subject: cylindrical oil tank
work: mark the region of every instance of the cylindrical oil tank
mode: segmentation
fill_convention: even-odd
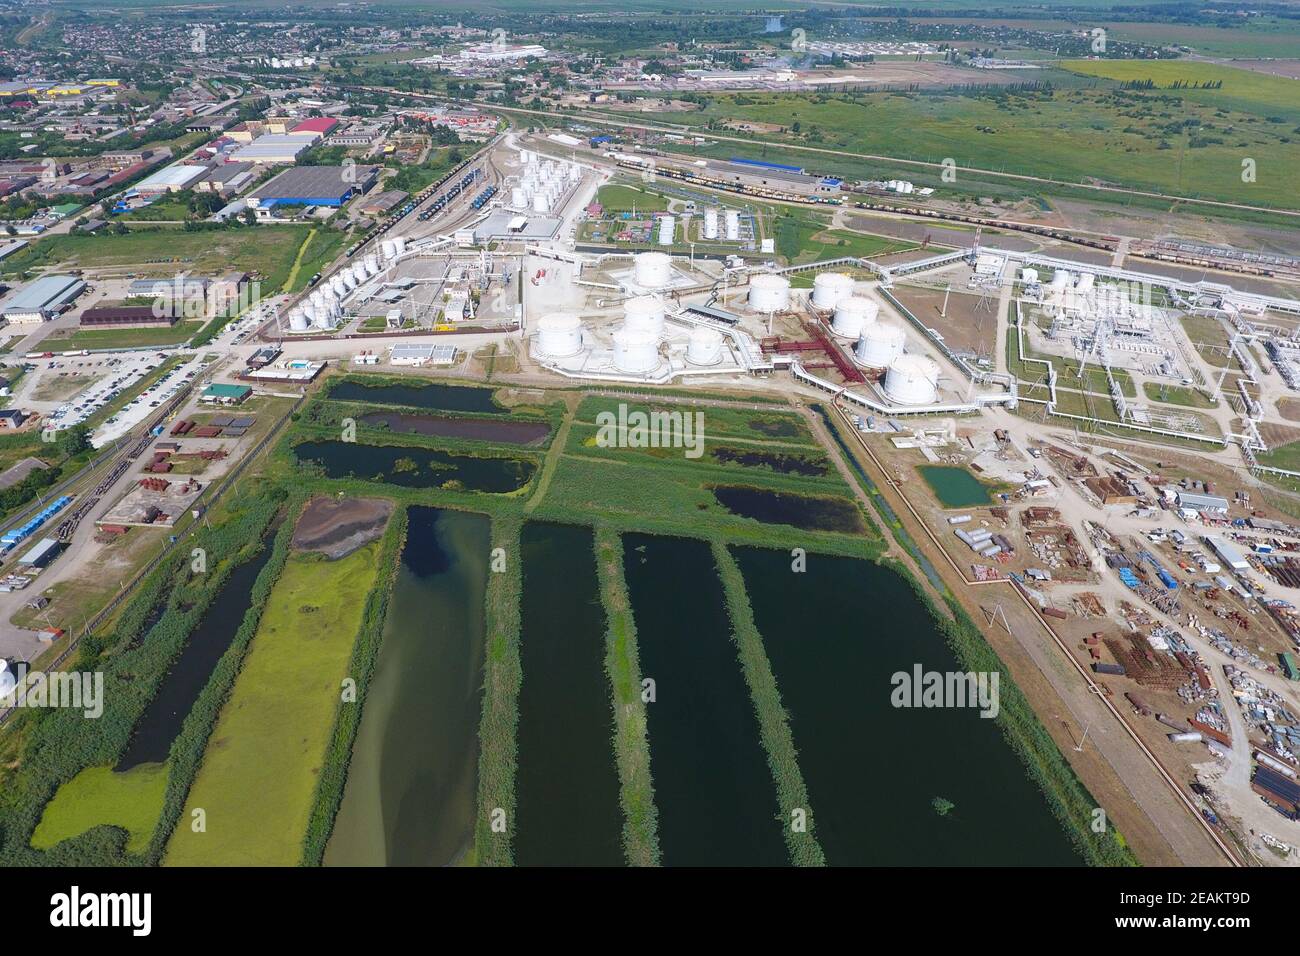
[[[937,385],[939,374],[939,367],[933,360],[921,355],[906,354],[897,357],[889,364],[885,377],[885,395],[896,404],[913,406],[931,404],[938,400]]]
[[[351,271],[358,285],[364,283],[368,277],[363,262],[357,262],[353,264]]]
[[[365,267],[369,275],[376,275],[380,270],[379,257],[373,254],[370,254],[365,257]]]
[[[841,299],[847,298],[853,294],[855,284],[853,278],[843,273],[833,272],[824,272],[816,276],[812,295],[812,303],[815,308],[826,311],[834,310]]]
[[[405,237],[397,236],[392,239],[394,244],[395,256],[400,257],[406,251],[406,241]]]
[[[633,373],[643,373],[654,369],[659,363],[657,336],[645,330],[637,330],[624,327],[615,330],[612,336],[614,347],[614,364],[621,371]]]
[[[710,207],[704,211],[703,228],[703,238],[707,240],[717,240],[719,233],[719,213],[717,209]]]
[[[511,191],[511,206],[516,209],[523,210],[527,210],[529,201],[528,192],[523,186],[514,186]]]
[[[317,329],[326,331],[331,330],[334,326],[333,319],[329,311],[318,313],[315,323]]]
[[[725,238],[729,241],[738,241],[740,238],[740,223],[739,212],[736,210],[727,210],[725,214]]]
[[[381,255],[386,261],[395,258],[396,254],[396,247],[395,242],[391,239],[385,239],[380,242]]]
[[[1071,278],[1070,273],[1066,270],[1059,269],[1054,272],[1050,287],[1054,292],[1063,292],[1071,283]]]
[[[347,281],[350,276],[350,271],[345,279],[344,273],[340,272],[332,277],[327,291],[337,297],[345,295],[348,288]]]
[[[671,259],[667,254],[659,252],[644,252],[636,255],[634,259],[633,276],[635,284],[643,288],[662,288],[669,284],[671,277]]]
[[[865,328],[876,321],[879,310],[877,303],[864,297],[851,295],[840,299],[835,309],[832,330],[836,335],[856,340],[861,336]]]
[[[1026,267],[1021,270],[1020,278],[1023,283],[1028,284],[1037,284],[1039,281],[1039,274],[1036,269]]]
[[[855,361],[868,368],[885,368],[902,353],[905,337],[903,330],[900,326],[877,321],[866,326],[855,347]]]
[[[582,348],[582,325],[578,316],[571,313],[550,313],[542,317],[538,323],[537,349],[541,354],[552,357],[566,357],[577,353]]]
[[[534,161],[534,155],[532,151],[526,149],[522,149],[519,151],[520,161],[522,165],[531,165]]]
[[[289,327],[291,332],[306,332],[310,327],[311,321],[302,308],[294,308],[289,315]]]
[[[663,303],[656,295],[643,295],[627,300],[624,304],[624,328],[648,331],[657,337],[661,335],[664,327],[665,311]]]
[[[661,216],[658,221],[658,245],[671,246],[674,240],[675,226],[675,217],[671,216]]]
[[[550,208],[550,200],[545,192],[539,191],[532,196],[532,211],[536,213],[547,213]]]
[[[1095,283],[1095,275],[1091,273],[1081,273],[1078,278],[1076,285],[1076,289],[1079,293],[1084,294],[1088,293],[1093,287]]]
[[[723,336],[718,330],[702,326],[698,326],[691,331],[685,360],[692,365],[707,366],[717,364],[722,358]]]
[[[747,302],[751,309],[761,312],[776,312],[788,310],[789,305],[789,281],[782,276],[763,274],[752,277],[750,281]]]

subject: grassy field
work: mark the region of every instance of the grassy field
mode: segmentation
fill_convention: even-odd
[[[634,208],[639,213],[663,211],[668,208],[667,200],[659,194],[644,191],[631,185],[610,184],[600,187],[596,199],[608,211],[630,211]]]
[[[44,850],[97,826],[120,827],[128,832],[127,850],[139,854],[147,847],[162,809],[168,769],[166,764],[143,764],[123,773],[117,773],[107,766],[88,767],[60,789],[48,805],[30,841],[34,848]]]
[[[376,581],[377,545],[371,544],[333,563],[304,555],[291,555],[270,597],[247,658],[217,724],[165,858],[167,865],[296,865],[300,859],[321,760],[333,728],[343,681],[369,592]],[[206,815],[206,832],[193,832],[192,811],[201,807]]]
[[[171,346],[183,343],[197,333],[205,323],[200,320],[180,321],[170,327],[60,330],[41,341],[51,350],[87,349],[118,349],[148,346]]]
[[[1294,92],[1282,101],[1268,102],[1259,90],[1260,81],[1291,82],[1228,68],[1236,77],[1221,90],[1119,91],[1116,83],[1097,77],[1093,86],[1076,74],[1049,70],[1036,79],[1048,82],[1060,77],[1071,86],[1016,92],[870,92],[835,94],[751,94],[711,97],[705,110],[674,118],[703,125],[735,119],[766,122],[788,127],[789,133],[764,139],[937,163],[952,159],[958,165],[1077,183],[1096,182],[1130,186],[1190,197],[1296,208],[1300,202],[1284,171],[1294,166],[1293,130],[1300,118]],[[757,145],[748,149],[731,141],[695,150],[701,154],[800,162],[821,171],[835,171],[832,159]],[[909,169],[869,160],[857,173],[886,177]],[[1257,161],[1257,182],[1243,184],[1241,160],[1244,155]],[[974,173],[962,176],[945,191],[960,190],[964,179],[979,179]]]
[[[1109,59],[1062,61],[1062,68],[1078,74],[1121,82],[1151,80],[1157,90],[1171,90],[1178,84],[1222,83],[1222,88],[1206,89],[1178,89],[1179,93],[1198,103],[1219,107],[1224,106],[1268,115],[1279,113],[1294,118],[1300,114],[1300,81],[1233,67],[1197,61],[1174,60],[1152,61]]]
[[[790,265],[844,256],[869,257],[905,251],[915,248],[913,243],[838,229],[829,229],[820,219],[805,213],[792,212],[777,217],[775,225],[776,250]]]
[[[0,273],[8,275],[44,267],[59,270],[132,267],[148,275],[169,275],[183,269],[212,275],[235,269],[260,274],[264,293],[280,290],[311,227],[304,225],[270,225],[209,232],[185,232],[178,229],[137,229],[125,235],[81,236],[61,235],[40,239],[0,262]],[[335,255],[346,239],[343,234],[330,230]],[[325,242],[307,258],[314,262],[317,254],[329,253]],[[304,283],[314,269],[301,278]]]
[[[1147,382],[1143,384],[1143,390],[1147,398],[1154,401],[1194,408],[1207,409],[1214,406],[1203,393],[1192,388]]]

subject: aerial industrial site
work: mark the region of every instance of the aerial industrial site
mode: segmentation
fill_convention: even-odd
[[[800,4],[781,10],[417,8],[364,3],[360,20],[327,8],[230,3],[231,10],[37,5],[0,14],[0,321],[0,847],[9,866],[284,867],[1138,867],[1259,872],[1300,866],[1300,271],[1295,133],[1300,127],[1300,34],[1286,5],[1220,10],[1003,9],[989,0],[979,10],[874,11]]]

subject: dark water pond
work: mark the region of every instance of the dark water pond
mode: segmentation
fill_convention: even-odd
[[[718,462],[737,464],[748,467],[766,467],[782,474],[792,474],[810,477],[823,476],[827,471],[827,463],[823,460],[818,460],[801,455],[748,450],[731,447],[718,447],[711,450],[711,454]]]
[[[651,770],[659,816],[660,846],[664,865],[788,865],[775,790],[761,743],[758,723],[733,642],[721,584],[709,545],[702,541],[637,534],[623,535],[625,573],[636,626],[642,676],[654,680],[655,701],[647,704]]]
[[[854,532],[863,530],[862,518],[855,505],[849,500],[800,495],[747,486],[731,485],[716,485],[711,489],[716,499],[731,513],[770,524],[783,524],[806,530]]]
[[[550,426],[545,422],[464,418],[451,418],[395,412],[374,412],[363,416],[357,421],[368,426],[386,428],[393,432],[478,440],[512,444],[539,444],[550,432]]]
[[[517,738],[517,824],[514,842],[514,858],[519,865],[621,865],[624,861],[618,775],[612,743],[613,727],[610,686],[605,673],[605,619],[599,592],[592,531],[588,528],[531,522],[522,531],[523,575],[521,656],[523,681],[520,693]]]
[[[405,487],[441,487],[455,481],[465,490],[492,493],[506,493],[522,488],[531,478],[536,466],[532,462],[520,459],[478,457],[409,446],[377,446],[332,439],[308,441],[293,447],[298,459],[315,461],[324,466],[326,477],[372,479]]]
[[[932,865],[1079,865],[1080,858],[996,724],[973,708],[892,706],[894,673],[958,671],[959,665],[928,610],[903,578],[882,565],[846,558],[809,554],[805,572],[792,573],[790,552],[740,546],[733,551],[744,576],[754,615],[789,717],[798,761],[808,788],[817,836],[831,865],[921,866]],[[949,801],[954,807],[942,817],[932,805],[935,797]]]
[[[272,548],[268,546],[251,559],[233,570],[159,685],[157,693],[138,720],[127,748],[115,769],[121,773],[143,763],[166,761],[172,745],[193,705],[211,677],[213,668],[229,647],[250,607],[254,582],[271,557]]]
[[[343,381],[331,386],[328,397],[333,400],[395,405],[455,412],[508,413],[506,409],[494,402],[492,389],[433,384],[423,385],[365,385],[350,381]]]

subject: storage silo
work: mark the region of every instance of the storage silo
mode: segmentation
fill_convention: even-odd
[[[635,255],[633,262],[633,279],[635,284],[643,288],[662,288],[668,285],[671,279],[672,270],[670,257],[666,254],[661,252],[645,252]]]
[[[855,347],[855,359],[859,364],[869,368],[885,368],[902,353],[905,340],[905,335],[902,328],[896,325],[877,321],[866,326]]]
[[[289,328],[291,332],[296,332],[300,333],[309,331],[311,321],[302,308],[294,308],[289,314]]]
[[[913,406],[932,404],[938,399],[937,386],[940,367],[931,359],[921,355],[904,354],[897,357],[890,364],[886,373],[884,387],[886,396],[896,404]]]
[[[740,238],[740,220],[738,211],[729,209],[725,214],[725,236],[728,241],[738,241]]]
[[[543,355],[556,358],[566,357],[576,354],[582,348],[582,328],[580,318],[574,313],[550,313],[542,317],[538,322],[537,351]]]
[[[671,216],[661,216],[658,221],[658,245],[671,246],[674,240],[675,226],[675,217]]]
[[[719,213],[717,208],[710,207],[704,211],[703,228],[703,238],[707,240],[717,240],[719,233]]]
[[[843,273],[833,272],[824,272],[817,275],[814,281],[812,297],[812,303],[815,308],[825,311],[829,311],[835,309],[839,302],[853,294],[855,283],[851,277]]]
[[[643,373],[654,369],[659,364],[658,337],[648,331],[625,328],[616,329],[612,336],[614,347],[614,364],[621,371],[632,373]]]
[[[851,295],[840,300],[837,304],[831,330],[837,335],[855,340],[860,338],[865,328],[876,321],[879,310],[877,303],[864,297]]]
[[[624,304],[624,328],[647,331],[658,337],[663,331],[665,316],[664,304],[657,296],[643,295],[627,300]]]
[[[718,330],[702,326],[698,326],[692,330],[689,341],[685,360],[692,365],[703,366],[708,366],[716,364],[720,361],[722,356],[723,336]]]
[[[769,274],[760,274],[750,279],[747,303],[752,310],[763,312],[778,312],[787,310],[789,306],[789,282],[785,277]]]

